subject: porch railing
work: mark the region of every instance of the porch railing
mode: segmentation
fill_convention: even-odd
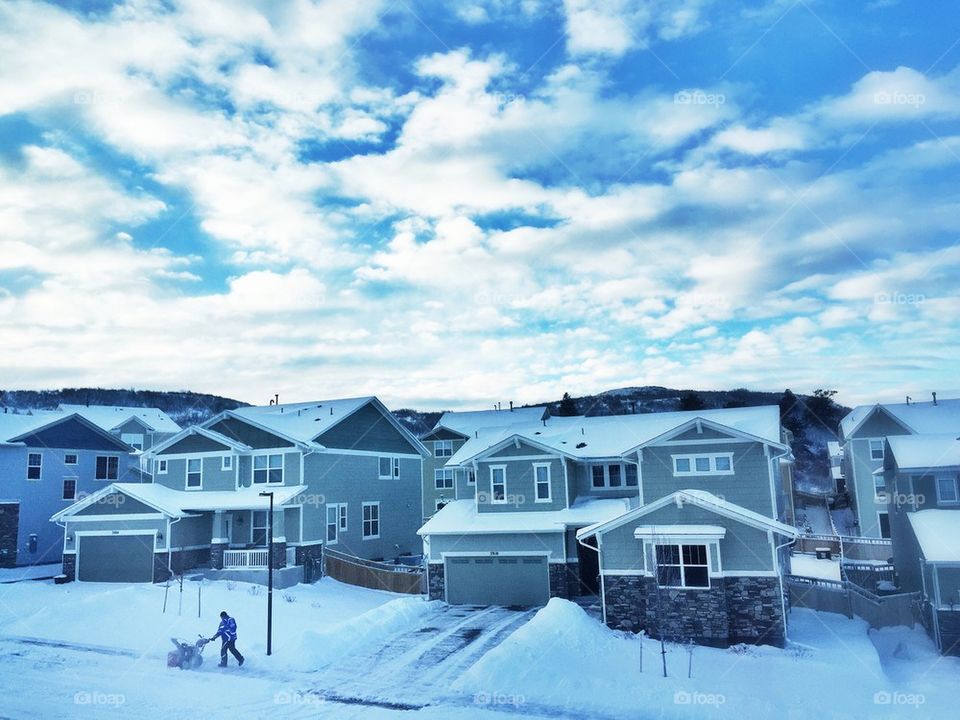
[[[269,552],[265,547],[260,549],[238,550],[228,550],[224,551],[223,560],[223,565],[224,569],[230,568],[235,569],[240,569],[265,568],[268,566]]]

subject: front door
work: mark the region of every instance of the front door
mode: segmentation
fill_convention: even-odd
[[[599,555],[597,551],[591,548],[584,547],[579,541],[577,545],[578,551],[580,595],[593,595],[598,596],[600,591],[599,582]]]

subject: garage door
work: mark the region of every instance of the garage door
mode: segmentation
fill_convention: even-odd
[[[96,582],[153,582],[154,533],[137,535],[78,536],[77,579],[81,581]]]
[[[549,575],[547,556],[478,556],[474,557],[448,557],[445,561],[445,578],[447,601],[452,604],[497,605],[508,606],[534,606],[546,604],[549,598]]]

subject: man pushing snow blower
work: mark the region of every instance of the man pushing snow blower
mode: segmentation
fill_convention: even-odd
[[[237,635],[237,624],[234,618],[230,617],[226,611],[222,611],[220,614],[221,621],[219,625],[217,633],[209,639],[210,643],[218,637],[222,639],[220,667],[227,667],[227,653],[228,649],[236,659],[240,667],[244,664],[244,657],[238,651],[235,646]]]

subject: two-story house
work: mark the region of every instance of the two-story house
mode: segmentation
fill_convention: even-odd
[[[513,408],[512,403],[508,410],[493,410],[444,413],[431,430],[419,438],[432,453],[424,460],[423,473],[423,521],[428,519],[451,500],[473,498],[475,490],[475,479],[471,469],[447,467],[448,460],[471,438],[481,429],[497,428],[540,422],[550,416],[546,407]]]
[[[150,582],[193,567],[260,569],[267,566],[270,553],[274,567],[303,566],[319,557],[323,545],[364,559],[381,560],[420,552],[416,529],[420,525],[422,461],[428,452],[375,397],[368,397],[240,408],[222,413],[200,426],[191,427],[154,446],[147,454],[152,465],[152,485],[115,484],[52,517],[65,526],[64,573],[79,580]],[[272,494],[274,512],[269,518],[269,498],[264,493]],[[272,545],[267,534],[272,520]]]
[[[60,562],[64,535],[61,528],[49,523],[50,516],[115,481],[139,482],[141,478],[133,449],[114,435],[76,414],[51,411],[35,411],[30,414],[18,414],[9,411],[0,413],[0,567]]]
[[[858,406],[845,416],[840,422],[840,440],[842,444],[843,476],[847,491],[852,495],[859,534],[864,537],[877,538],[890,538],[890,505],[883,470],[884,465],[885,439],[889,437],[945,433],[960,433],[960,399],[935,399],[930,402],[893,403]]]
[[[430,598],[459,604],[539,605],[552,596],[567,598],[598,592],[607,625],[675,639],[720,645],[738,642],[784,643],[786,601],[781,580],[789,561],[785,548],[796,537],[796,530],[782,521],[789,516],[789,465],[792,459],[776,406],[605,417],[553,417],[534,424],[478,431],[448,460],[449,467],[473,470],[476,480],[476,496],[447,504],[420,529],[427,561]]]
[[[64,413],[80,415],[101,428],[119,437],[123,442],[137,450],[146,451],[175,434],[183,429],[163,411],[158,408],[60,404],[57,410]]]
[[[892,549],[899,588],[904,591],[921,593],[924,624],[939,649],[946,654],[960,655],[960,437],[952,433],[889,437],[886,441],[883,473],[890,498]]]

